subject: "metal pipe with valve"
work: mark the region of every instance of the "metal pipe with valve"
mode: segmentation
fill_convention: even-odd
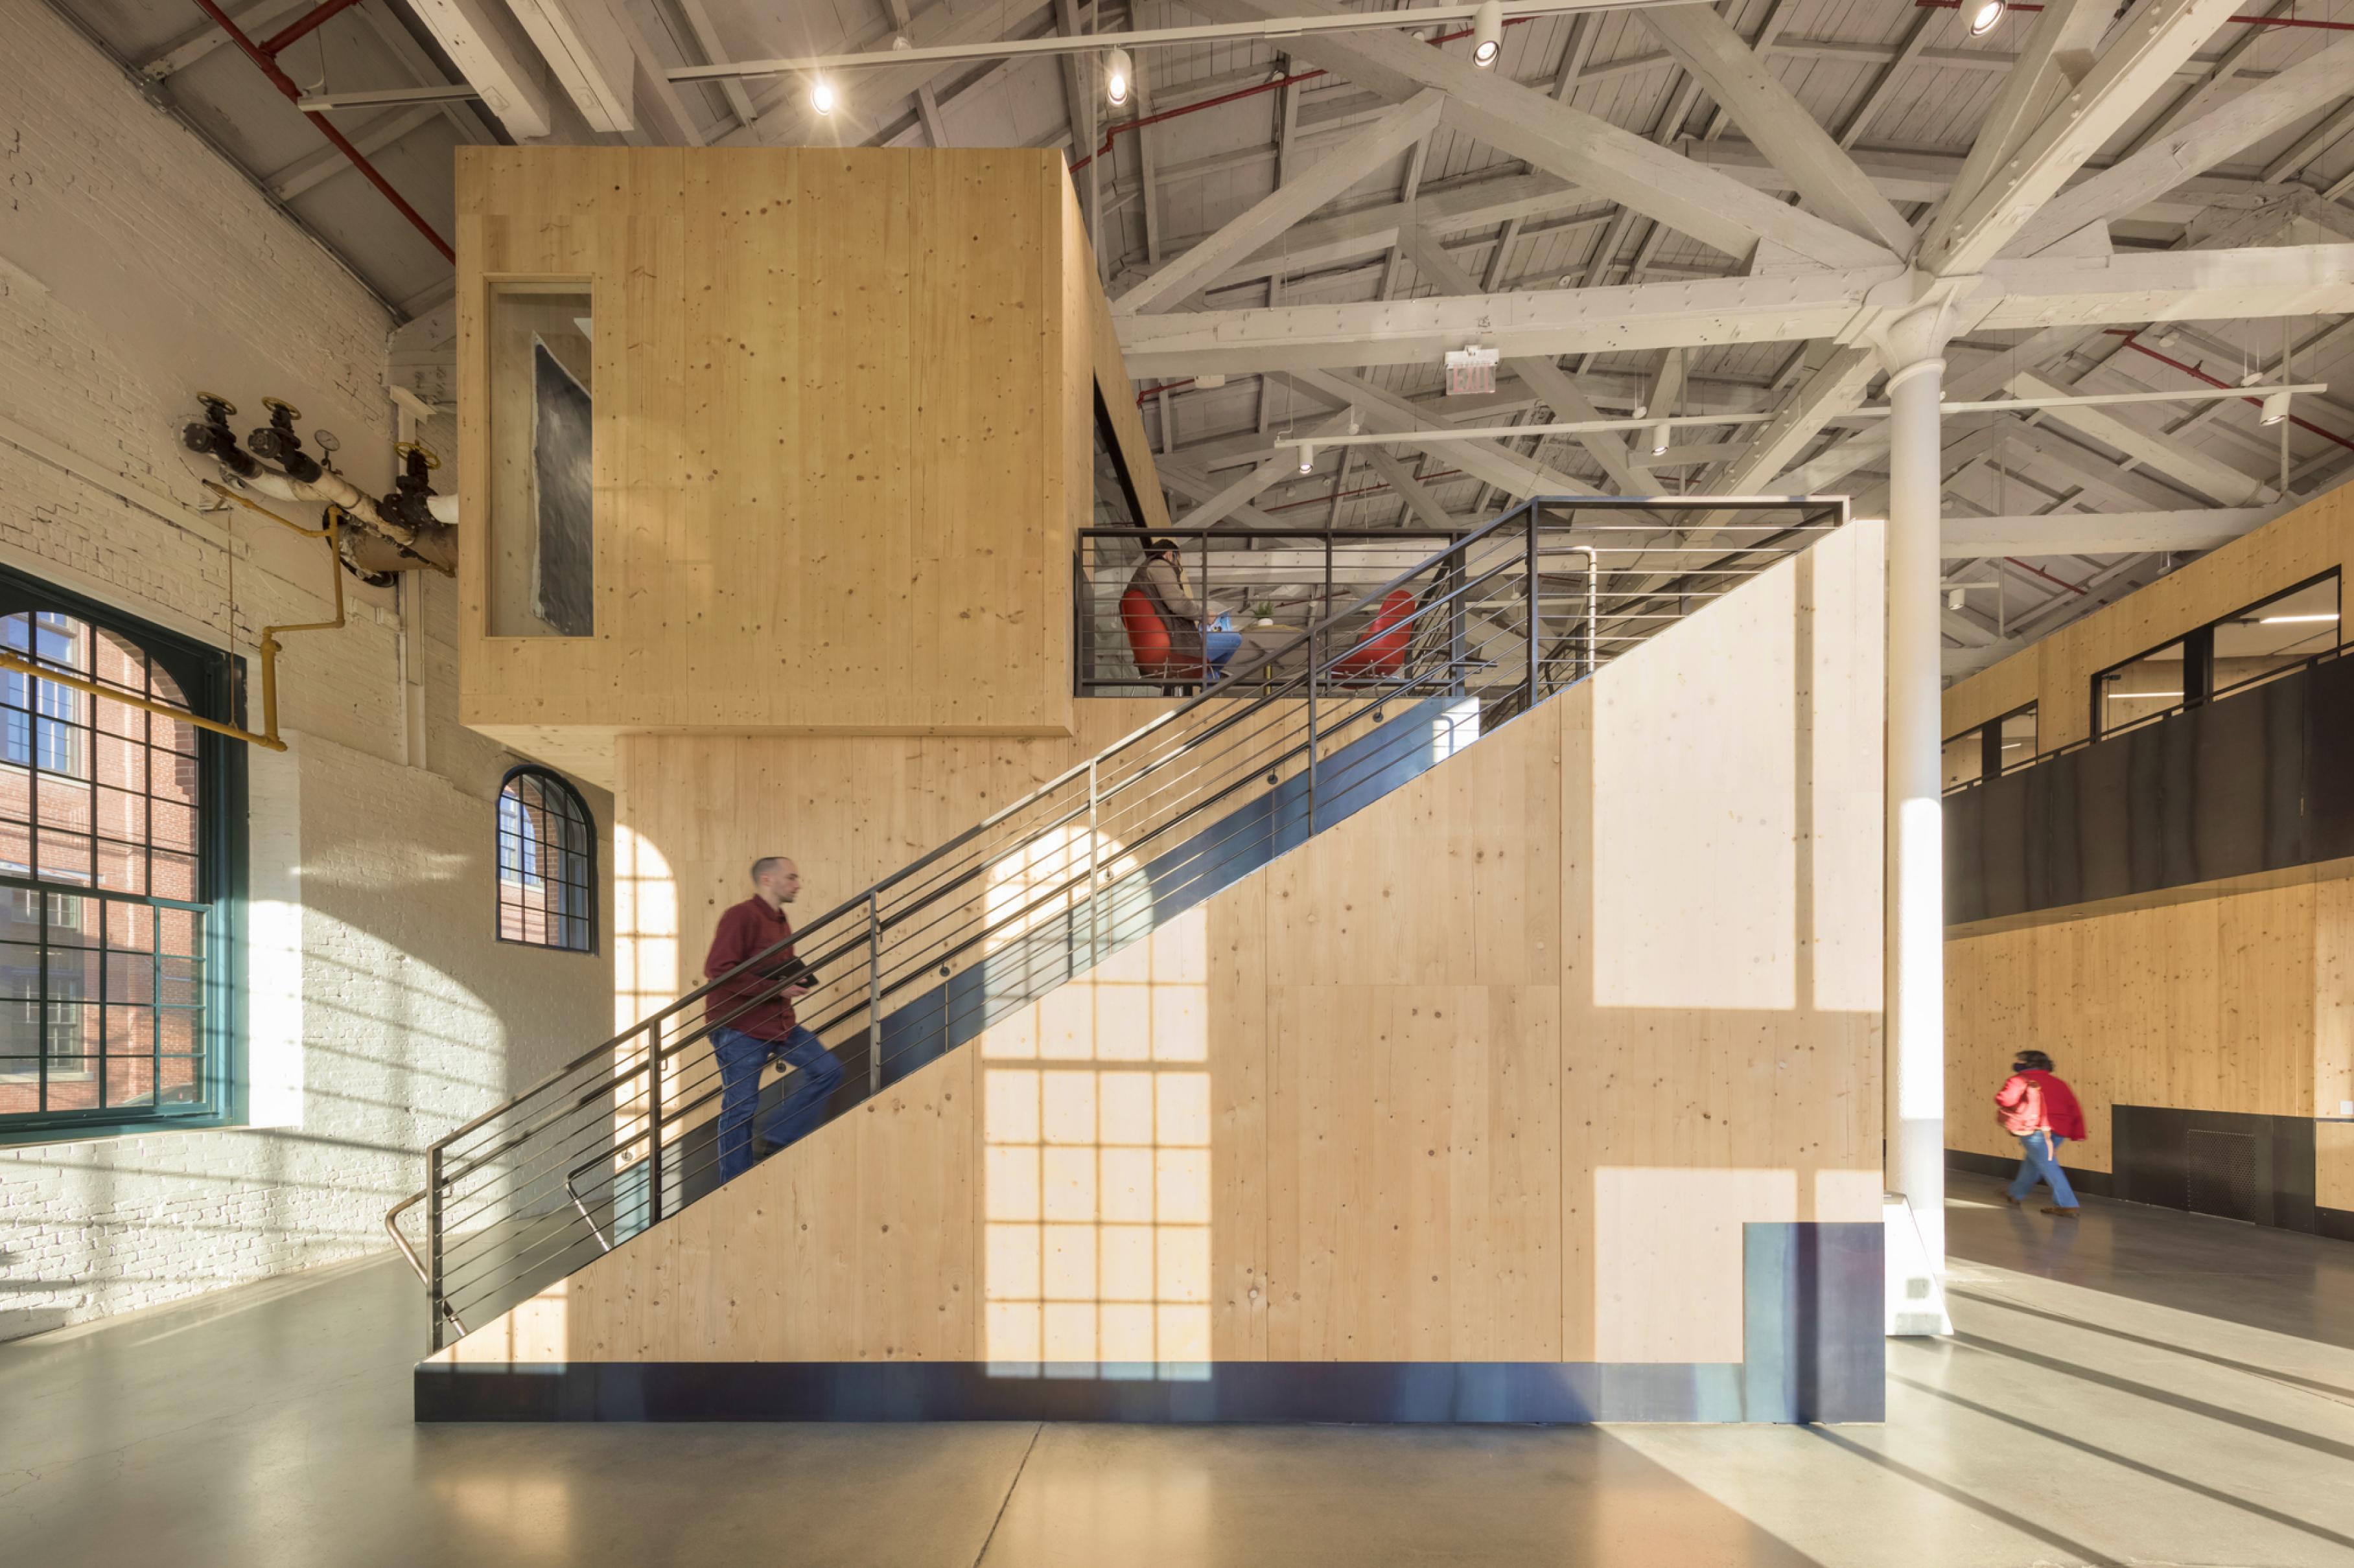
[[[448,577],[455,577],[454,501],[434,494],[426,475],[440,461],[429,450],[404,442],[405,471],[395,491],[381,503],[360,491],[330,465],[305,452],[294,424],[302,411],[276,397],[263,399],[272,417],[269,425],[255,429],[243,448],[228,422],[237,407],[215,393],[196,393],[205,417],[183,427],[182,442],[188,450],[216,460],[229,488],[282,501],[317,503],[337,508],[359,531],[345,535],[345,556],[356,570],[373,574],[428,568]]]

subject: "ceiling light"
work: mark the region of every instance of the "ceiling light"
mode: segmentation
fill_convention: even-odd
[[[1471,57],[1474,65],[1483,69],[1491,68],[1499,58],[1502,23],[1500,0],[1483,0],[1473,18],[1473,46]]]
[[[2260,423],[2267,427],[2280,424],[2288,418],[2292,394],[2285,390],[2272,393],[2264,397],[2261,406]]]
[[[1314,461],[1314,448],[1312,443],[1303,442],[1300,447],[1299,471],[1303,475],[1311,472]]]
[[[1947,608],[1951,610],[1958,611],[1964,608],[1966,600],[1965,589],[1957,587],[1950,589],[1947,596]]]
[[[2259,618],[2259,624],[2334,622],[2339,620],[2338,613],[2323,613],[2272,615]]]
[[[1668,450],[1670,442],[1670,426],[1664,420],[1652,427],[1650,455],[1662,456]]]
[[[2007,7],[2005,0],[1983,0],[1971,14],[1969,30],[1971,37],[1982,37],[1988,34],[2003,19]]]
[[[810,96],[811,108],[821,116],[832,115],[836,106],[836,95],[831,84],[822,76],[812,79]]]
[[[1115,106],[1126,103],[1129,96],[1133,72],[1131,58],[1126,50],[1115,47],[1108,52],[1106,81],[1108,101]]]

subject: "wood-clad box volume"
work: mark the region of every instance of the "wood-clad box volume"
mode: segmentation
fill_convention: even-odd
[[[1055,154],[1024,151],[546,148],[463,148],[459,154],[460,487],[465,527],[461,674],[464,721],[524,747],[634,731],[1060,736],[1071,724],[1069,541],[1089,513],[1097,289],[1077,212]],[[498,636],[491,359],[502,289],[571,282],[592,300],[593,607],[588,635]]]

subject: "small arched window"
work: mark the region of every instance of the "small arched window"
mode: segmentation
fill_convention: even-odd
[[[502,782],[497,806],[498,939],[582,953],[595,950],[595,825],[581,797],[564,779],[544,768],[525,765],[510,770]]]

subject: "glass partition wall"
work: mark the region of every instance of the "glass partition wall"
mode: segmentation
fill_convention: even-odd
[[[2155,720],[2181,707],[2243,691],[2298,668],[2317,655],[2333,652],[2340,643],[2340,581],[2334,570],[2264,599],[2096,674],[2092,688],[2094,735],[2111,736]]]

